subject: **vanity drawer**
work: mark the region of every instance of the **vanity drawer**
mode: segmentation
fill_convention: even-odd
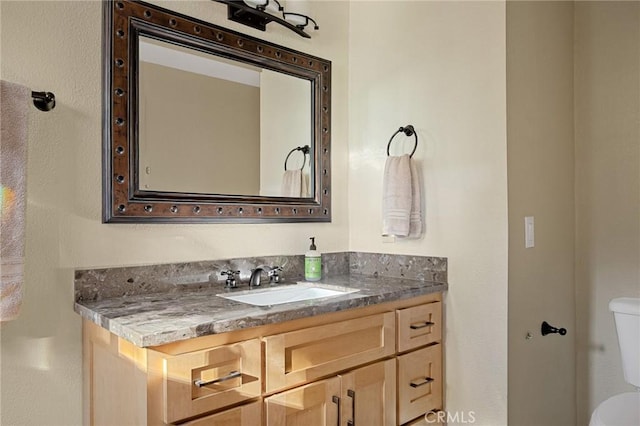
[[[163,356],[163,371],[162,375],[164,418],[165,423],[175,422],[211,411],[261,395],[261,344],[258,338],[247,341],[169,357]]]
[[[266,372],[265,379],[266,391],[270,392],[304,383],[391,355],[395,352],[395,316],[394,311],[380,314],[333,323],[275,335],[264,338],[265,346]]]
[[[442,408],[442,382],[441,345],[437,344],[397,357],[398,369],[398,399],[399,419],[401,424],[423,415],[429,411]]]
[[[443,413],[438,414],[438,412],[431,412],[427,414],[419,416],[418,418],[410,422],[404,424],[404,426],[445,426],[445,423],[439,420],[444,418]]]
[[[442,304],[440,301],[398,310],[397,311],[397,320],[398,352],[402,352],[433,343],[440,342],[442,334]]]
[[[232,425],[237,426],[254,426],[262,424],[262,401],[256,401],[251,403],[230,409],[208,416],[196,420],[181,424],[181,426],[228,426]]]

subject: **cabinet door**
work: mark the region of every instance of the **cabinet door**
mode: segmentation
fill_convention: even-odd
[[[182,424],[181,426],[256,426],[262,424],[262,401],[257,401],[242,406],[226,410],[219,413]]]
[[[266,373],[265,378],[267,393],[288,387],[305,383],[318,378],[325,377],[392,355],[395,351],[395,314],[391,312],[373,315],[280,334],[264,338],[265,346]]]
[[[340,416],[340,377],[333,377],[274,395],[265,399],[265,408],[266,426],[340,426],[339,420]]]
[[[163,363],[162,379],[163,393],[164,417],[165,423],[172,423],[241,402],[261,395],[261,346],[258,338],[243,342],[169,357],[162,355]]]
[[[341,426],[396,426],[396,375],[395,360],[391,359],[357,369],[341,376],[342,381],[341,386],[342,417]]]
[[[442,360],[441,345],[437,344],[398,357],[398,416],[401,424],[422,416],[429,411],[442,408]]]

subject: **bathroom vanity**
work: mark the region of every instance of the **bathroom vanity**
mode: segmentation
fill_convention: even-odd
[[[223,285],[214,283],[176,292],[155,292],[86,300],[89,280],[101,281],[104,276],[94,272],[80,271],[76,276],[76,311],[83,316],[85,424],[101,425],[106,424],[267,425],[397,425],[422,423],[426,412],[443,409],[442,326],[442,294],[447,288],[446,282],[352,273],[329,275],[321,281],[320,287],[358,290],[334,296],[268,306],[254,306],[220,297],[246,288],[225,291]],[[250,290],[268,292],[277,287],[264,284],[265,288]],[[445,271],[433,274],[446,277]]]
[[[290,256],[76,271],[76,311],[83,317],[84,423],[94,425],[325,425],[362,426],[416,424],[431,410],[443,409],[442,350],[442,294],[447,288],[445,258],[357,253],[334,253],[322,256],[323,280],[302,292],[303,256]],[[331,161],[331,61],[240,33],[203,20],[140,1],[120,0],[104,3],[103,90],[103,222],[118,223],[330,222],[332,214]],[[291,152],[302,152],[301,183],[308,173],[308,187],[297,194],[281,193],[282,171],[272,166],[284,162],[284,172]],[[222,76],[248,73],[260,83],[248,101],[230,109],[229,102],[243,99],[247,84],[239,92],[235,80]],[[243,295],[248,281],[257,285],[261,270],[282,270],[283,281],[272,287],[268,283]],[[183,63],[205,61],[208,69],[231,68],[235,71],[194,78],[195,70],[183,68]],[[236,159],[241,151],[244,173],[236,174],[237,163],[222,161],[211,168],[210,158]],[[233,1],[248,20],[267,15]],[[165,114],[166,100],[189,94],[175,103],[168,120]],[[289,284],[295,297],[290,301],[278,290]],[[237,127],[237,115],[227,116],[222,112],[242,111],[243,126]],[[153,53],[176,61],[157,62]],[[239,289],[225,288],[225,282],[240,283]],[[185,90],[186,73],[195,90]],[[228,297],[245,296],[244,303]],[[204,119],[194,112],[208,111]],[[239,131],[258,129],[249,135]],[[177,156],[175,140],[181,141]],[[220,175],[203,176],[216,170]]]

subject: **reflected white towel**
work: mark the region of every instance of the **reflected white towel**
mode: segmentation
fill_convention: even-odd
[[[389,156],[386,160],[383,179],[383,216],[382,235],[409,236],[410,216],[412,201],[411,171],[409,154],[398,157]]]
[[[281,193],[283,197],[300,197],[302,189],[302,172],[298,169],[293,170],[287,170],[284,172],[281,189]]]
[[[302,171],[301,192],[300,197],[306,198],[311,197],[310,188],[310,177],[308,173]]]
[[[28,117],[31,94],[30,89],[17,84],[0,81],[0,208],[0,322],[17,318],[22,302],[23,286],[26,191],[26,169]]]

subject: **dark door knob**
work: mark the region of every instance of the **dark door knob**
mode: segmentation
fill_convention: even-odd
[[[557,328],[552,326],[545,321],[544,321],[541,326],[541,333],[544,337],[548,334],[550,334],[557,333],[563,336],[567,334],[567,330],[564,328]]]

